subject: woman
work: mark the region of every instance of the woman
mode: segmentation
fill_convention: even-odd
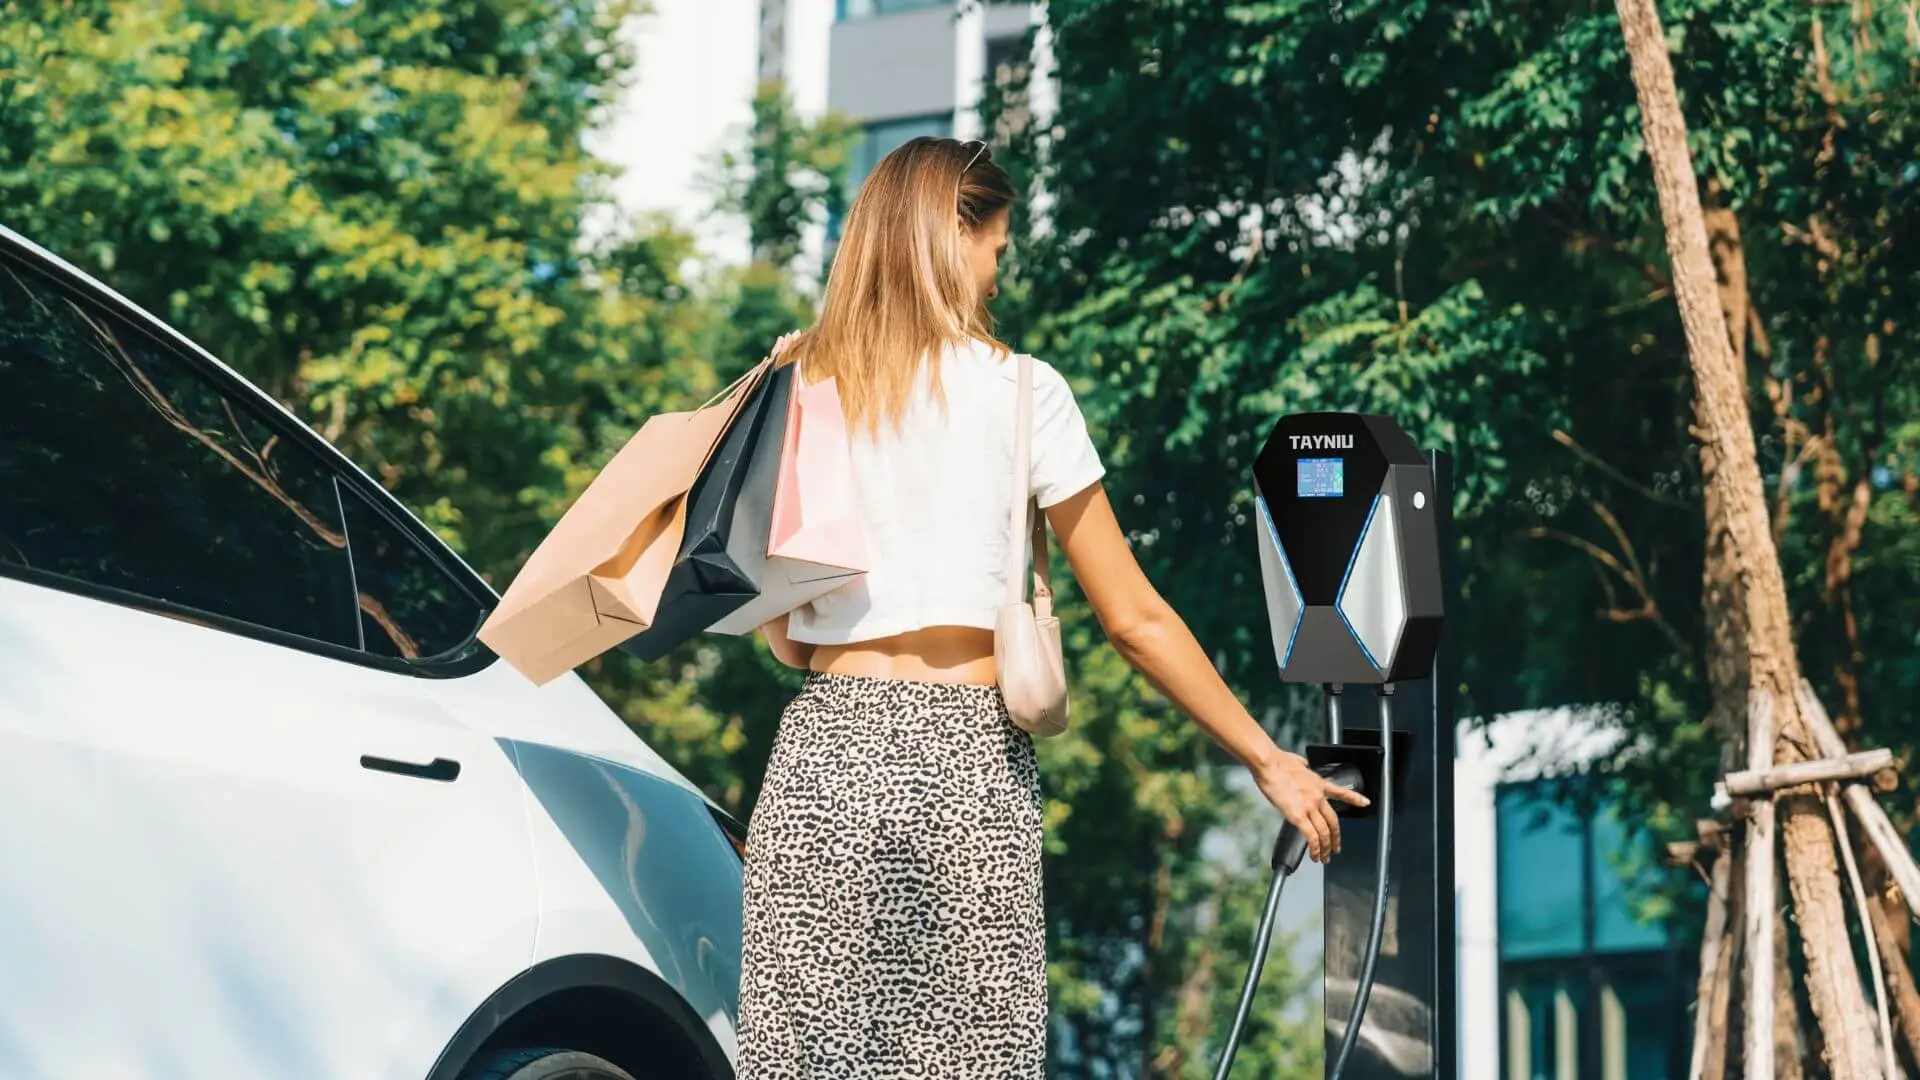
[[[834,377],[854,438],[854,470],[871,562],[867,575],[762,628],[777,658],[810,674],[783,716],[748,835],[740,1031],[740,1080],[1031,1079],[1044,1075],[1047,1011],[1041,878],[1042,802],[1031,738],[1011,722],[995,685],[992,625],[1010,534],[1016,363],[992,335],[988,313],[1016,191],[982,144],[921,137],[886,155],[863,185],[848,216],[816,325],[791,339],[782,355],[805,381]],[[1189,631],[1141,573],[1099,482],[1104,470],[1069,387],[1055,370],[1035,360],[1030,475],[1019,480],[1037,499],[1103,629],[1125,659],[1251,771],[1262,793],[1306,834],[1316,861],[1339,849],[1330,797],[1366,805],[1275,745],[1232,694]]]

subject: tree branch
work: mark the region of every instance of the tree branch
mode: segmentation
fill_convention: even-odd
[[[1664,495],[1633,479],[1579,443],[1568,433],[1560,429],[1553,429],[1550,434],[1553,439],[1585,462],[1596,468],[1618,483],[1656,503],[1680,509],[1690,509],[1675,498]]]
[[[1599,564],[1611,570],[1641,598],[1642,606],[1637,609],[1608,609],[1599,613],[1609,621],[1617,623],[1651,621],[1678,651],[1686,652],[1691,648],[1681,636],[1664,618],[1644,581],[1610,552],[1583,538],[1544,526],[1527,529],[1522,535],[1528,539],[1552,539],[1575,548],[1587,554]]]

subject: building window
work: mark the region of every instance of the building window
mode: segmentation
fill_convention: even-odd
[[[847,21],[928,8],[951,6],[955,0],[837,0],[837,19]]]
[[[937,115],[886,120],[870,123],[864,126],[851,152],[845,179],[845,205],[850,207],[862,184],[885,155],[913,138],[924,136],[951,137],[953,128],[952,114]],[[829,213],[828,236],[830,242],[837,240],[842,223],[841,214]]]
[[[1500,951],[1502,1080],[1680,1080],[1691,1033],[1685,1022],[1692,993],[1691,958],[1671,939],[1662,923],[1640,917],[1633,904],[1664,876],[1649,838],[1627,824],[1605,798],[1586,798],[1564,781],[1502,785],[1496,792],[1496,869]]]
[[[991,136],[996,144],[1005,145],[1025,129],[1030,119],[1028,88],[1032,69],[1030,43],[1025,33],[991,39],[986,44],[985,67],[985,94],[999,98],[1001,110]]]
[[[989,83],[998,84],[1011,79],[1023,79],[1030,60],[1029,42],[1023,33],[987,40],[985,48],[985,73]]]

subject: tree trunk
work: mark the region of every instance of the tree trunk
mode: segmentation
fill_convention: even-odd
[[[1192,964],[1175,995],[1175,1038],[1155,1055],[1148,1075],[1175,1077],[1180,1075],[1188,1059],[1188,1048],[1201,1046],[1207,1036],[1211,1018],[1213,964],[1215,960],[1213,948],[1214,935],[1218,933],[1218,921],[1222,906],[1218,897],[1225,889],[1215,888],[1215,897],[1208,905],[1208,918],[1213,928],[1203,935]]]
[[[1831,832],[1819,796],[1812,794],[1791,794],[1779,800],[1786,820],[1784,831],[1796,921],[1806,953],[1808,992],[1822,1034],[1823,1058],[1834,1080],[1881,1078],[1874,1017],[1869,1007],[1855,959],[1840,892],[1839,871]]]
[[[1746,693],[1765,691],[1772,699],[1777,739],[1773,757],[1788,762],[1812,757],[1798,708],[1799,665],[1793,642],[1782,572],[1770,529],[1748,405],[1745,373],[1735,356],[1716,289],[1715,272],[1672,68],[1653,0],[1616,0],[1653,172],[1694,380],[1694,403],[1708,505],[1709,559],[1725,557],[1732,565],[1717,575],[1731,584],[1744,619],[1746,691],[1738,702],[1715,700],[1722,720],[1746,716]],[[1796,920],[1807,957],[1809,997],[1823,1036],[1824,1055],[1832,1080],[1874,1080],[1882,1075],[1874,1044],[1874,1026],[1854,963],[1831,834],[1819,798],[1794,791],[1776,800],[1784,818],[1783,839]]]
[[[1894,825],[1865,785],[1850,782],[1844,786],[1842,795],[1860,828],[1871,840],[1888,872],[1899,886],[1898,893],[1905,902],[1914,919],[1920,919],[1920,867],[1907,847],[1902,833]],[[1810,685],[1803,680],[1800,688],[1802,716],[1809,728],[1812,741],[1822,756],[1841,756],[1847,753],[1847,745],[1832,723]]]
[[[1898,1075],[1894,1034],[1888,999],[1888,986],[1869,909],[1872,905],[1860,874],[1854,846],[1847,827],[1846,817],[1836,796],[1830,788],[1825,794],[1825,800],[1858,915],[1858,921],[1867,939],[1867,956],[1874,989],[1878,1039],[1884,1073],[1889,1079]]]
[[[1747,348],[1748,328],[1754,323],[1742,240],[1737,217],[1731,208],[1726,207],[1718,180],[1708,180],[1708,198],[1703,217],[1718,281],[1721,305],[1736,362],[1744,368]]]

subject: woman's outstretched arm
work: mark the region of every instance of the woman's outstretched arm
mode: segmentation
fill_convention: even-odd
[[[1310,769],[1302,757],[1280,749],[1240,703],[1186,625],[1142,573],[1101,485],[1097,483],[1049,508],[1047,514],[1080,586],[1108,637],[1125,660],[1252,773],[1267,798],[1308,837],[1311,856],[1322,862],[1339,848],[1339,825],[1327,799],[1333,798],[1364,807],[1366,798],[1328,782]]]

